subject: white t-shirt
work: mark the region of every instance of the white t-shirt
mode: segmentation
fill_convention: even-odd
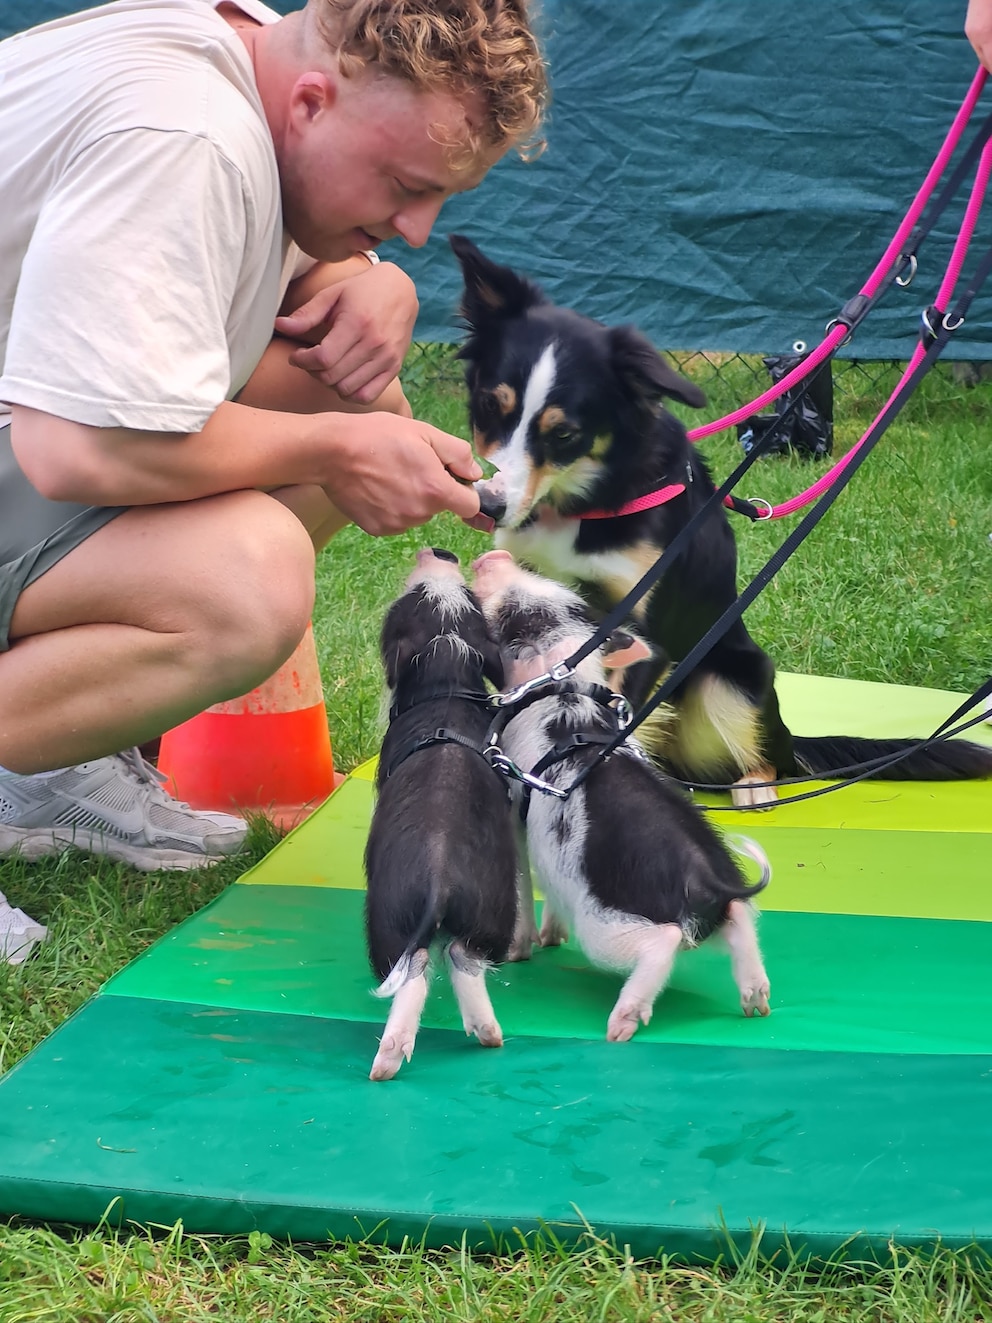
[[[300,254],[283,235],[277,164],[247,50],[234,30],[216,13],[213,0],[118,0],[15,35],[0,44],[0,424],[14,402],[85,424],[171,432],[195,431],[244,385],[271,338],[274,318]],[[280,16],[255,0],[239,0],[239,7],[263,23]]]

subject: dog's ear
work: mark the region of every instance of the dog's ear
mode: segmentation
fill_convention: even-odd
[[[650,659],[653,651],[646,642],[629,631],[616,628],[600,647],[602,663],[606,669],[621,670],[641,661]]]
[[[694,408],[702,407],[707,403],[705,393],[694,383],[678,374],[641,332],[631,326],[621,326],[609,330],[612,364],[627,393],[650,407],[656,407],[666,395]]]
[[[489,259],[464,235],[449,235],[449,243],[462,268],[464,287],[461,312],[470,329],[476,330],[496,320],[519,316],[529,307],[546,300],[541,289],[508,267],[496,264]]]

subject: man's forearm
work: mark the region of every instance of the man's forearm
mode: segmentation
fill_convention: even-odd
[[[325,480],[335,444],[343,441],[348,422],[347,415],[301,415],[258,409],[225,401],[199,433],[181,435],[145,432],[121,428],[93,428],[20,406],[12,406],[11,443],[16,459],[31,483],[48,499],[99,506],[142,505],[197,499],[227,491],[315,483]]]

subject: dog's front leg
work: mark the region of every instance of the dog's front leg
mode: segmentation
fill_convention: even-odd
[[[518,820],[516,833],[517,841],[517,876],[518,908],[513,940],[506,958],[508,962],[519,962],[531,959],[533,948],[539,939],[535,916],[533,890],[525,828]]]

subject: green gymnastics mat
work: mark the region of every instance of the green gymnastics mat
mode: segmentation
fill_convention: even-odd
[[[413,1060],[388,1084],[366,1078],[388,1007],[372,997],[362,935],[362,853],[372,805],[372,768],[366,764],[259,865],[132,963],[0,1081],[0,1214],[92,1224],[104,1215],[210,1233],[264,1232],[300,1240],[370,1237],[489,1247],[546,1226],[568,1242],[589,1227],[644,1256],[664,1251],[709,1259],[762,1227],[768,1251],[785,1242],[814,1254],[883,1252],[890,1239],[906,1245],[992,1243],[992,783],[926,784],[865,783],[764,813],[719,815],[720,825],[754,835],[766,848],[776,872],[762,899],[761,938],[772,986],[772,1015],[748,1021],[740,1013],[726,955],[709,947],[683,954],[650,1024],[625,1045],[604,1041],[619,978],[592,970],[570,945],[493,973],[492,997],[506,1045],[489,1051],[464,1036],[446,979],[436,979]],[[787,722],[806,734],[926,735],[955,709],[956,694],[784,675],[780,691]]]

